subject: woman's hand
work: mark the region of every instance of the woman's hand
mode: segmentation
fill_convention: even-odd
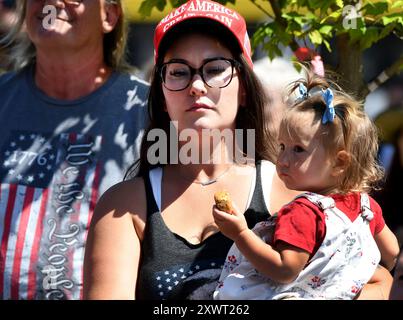
[[[374,274],[368,283],[364,286],[355,299],[360,300],[385,300],[389,299],[389,296],[392,285],[393,278],[387,269],[379,265],[376,269]]]
[[[390,299],[393,300],[403,300],[403,250],[401,250],[400,257],[399,255],[394,273],[394,278],[392,287],[390,295]]]
[[[248,230],[247,222],[242,212],[241,214],[235,204],[233,204],[233,209],[231,213],[224,212],[219,210],[214,204],[213,209],[213,215],[215,222],[218,226],[221,232],[227,237],[235,241],[238,236],[245,230]]]

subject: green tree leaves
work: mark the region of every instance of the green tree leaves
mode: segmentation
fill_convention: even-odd
[[[322,45],[331,52],[330,41],[334,39],[342,53],[337,70],[346,80],[352,92],[358,92],[361,97],[365,97],[368,92],[362,79],[361,53],[372,45],[392,33],[403,38],[403,0],[272,0],[238,0],[239,6],[245,1],[250,1],[266,15],[267,19],[261,23],[251,39],[252,48],[261,47],[271,59],[282,55],[281,46],[289,47],[294,51],[310,42],[313,50]],[[167,0],[143,0],[139,12],[144,16],[149,16],[154,8],[162,11],[167,4]],[[168,0],[173,7],[178,7],[187,0]],[[237,0],[215,0],[222,4],[233,3]],[[391,72],[400,72],[403,68],[395,67]]]

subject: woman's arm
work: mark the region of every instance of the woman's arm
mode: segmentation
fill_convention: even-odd
[[[396,267],[395,269],[393,283],[390,295],[390,299],[393,300],[403,300],[403,250],[401,250],[401,252],[397,261]]]
[[[114,186],[105,193],[97,204],[94,213],[90,228],[86,245],[84,264],[84,299],[134,299],[138,269],[140,257],[140,239],[136,231],[135,222],[139,217],[135,214],[136,210],[145,211],[138,203],[144,204],[145,200],[136,201],[133,196],[136,192],[136,184],[132,181],[128,181]]]
[[[399,253],[399,247],[397,239],[393,232],[389,229],[387,225],[385,224],[384,228],[377,234],[374,237],[378,247],[381,253],[381,264],[386,267],[389,271],[393,269],[396,263],[396,260]]]
[[[374,274],[370,280],[363,288],[356,297],[355,299],[360,300],[385,300],[389,299],[389,296],[392,285],[393,278],[387,269],[379,265],[376,269]]]

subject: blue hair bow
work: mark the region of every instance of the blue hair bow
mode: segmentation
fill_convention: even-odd
[[[320,89],[316,87],[309,90],[312,92],[309,92],[304,84],[300,83],[298,89],[297,100],[295,101],[299,102],[304,100],[311,96],[321,93],[326,105],[326,109],[322,118],[322,124],[325,124],[329,122],[333,122],[336,115],[333,103],[334,96],[332,91],[329,87],[325,90],[319,90]]]
[[[303,100],[307,98],[308,96],[307,88],[303,85],[305,84],[300,83],[298,89],[299,89],[299,93],[297,98],[301,100]]]
[[[326,109],[324,114],[322,118],[322,124],[326,124],[328,122],[333,122],[335,118],[336,114],[335,115],[335,110],[333,105],[333,101],[334,97],[332,90],[329,88],[328,88],[324,91],[322,91],[322,96],[326,104]]]

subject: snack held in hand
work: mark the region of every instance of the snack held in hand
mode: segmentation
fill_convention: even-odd
[[[231,198],[228,191],[219,191],[214,194],[214,196],[215,202],[218,209],[222,211],[224,211],[228,213],[232,213],[233,210]]]

